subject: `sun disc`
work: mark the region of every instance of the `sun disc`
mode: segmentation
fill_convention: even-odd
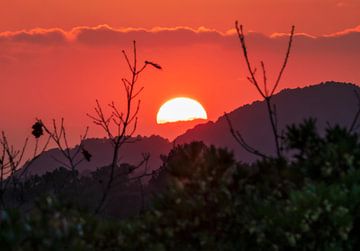
[[[160,108],[157,114],[157,123],[160,124],[179,121],[188,121],[196,119],[207,119],[207,114],[205,110],[201,104],[197,101],[193,99],[184,97],[179,97],[170,100],[164,103]]]

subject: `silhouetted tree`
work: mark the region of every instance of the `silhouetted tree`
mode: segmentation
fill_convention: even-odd
[[[36,135],[35,144],[32,157],[24,163],[24,156],[27,155],[28,143],[29,141],[27,137],[23,145],[20,149],[17,149],[9,142],[5,132],[1,131],[0,142],[0,208],[6,208],[5,193],[11,188],[14,196],[16,195],[20,206],[24,201],[24,183],[26,180],[26,175],[29,168],[36,160],[47,148],[49,141],[49,137],[45,142],[39,152],[39,138],[41,134],[38,128],[32,129],[36,131]]]
[[[87,114],[93,121],[94,123],[102,128],[111,142],[113,147],[112,162],[111,160],[109,178],[103,192],[103,194],[99,203],[95,210],[96,213],[100,212],[106,200],[113,183],[115,175],[115,169],[119,167],[119,152],[122,145],[128,142],[136,130],[137,124],[137,117],[140,106],[140,99],[138,99],[139,94],[141,93],[144,87],[138,87],[138,81],[141,74],[146,68],[149,65],[157,69],[161,69],[161,66],[155,63],[146,60],[143,64],[139,65],[137,55],[136,42],[133,40],[133,59],[131,63],[127,53],[123,50],[122,52],[131,74],[130,78],[121,78],[126,95],[125,110],[123,111],[115,105],[115,101],[109,104],[110,111],[110,115],[106,115],[99,101],[96,99],[95,115]]]
[[[52,128],[45,125],[43,121],[37,119],[36,123],[33,126],[33,136],[37,139],[45,132],[52,141],[57,146],[65,160],[65,162],[53,156],[54,160],[56,161],[64,167],[68,169],[72,172],[72,181],[75,185],[76,190],[77,176],[78,172],[77,168],[79,164],[85,160],[89,162],[91,158],[91,154],[84,148],[83,143],[87,136],[88,130],[88,126],[85,130],[84,134],[80,136],[80,144],[78,148],[73,152],[71,152],[68,141],[66,130],[64,124],[64,120],[63,117],[58,125],[55,119],[52,120]]]

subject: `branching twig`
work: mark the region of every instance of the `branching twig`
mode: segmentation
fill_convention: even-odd
[[[63,161],[53,156],[52,157],[55,161],[59,163],[65,167],[71,170],[72,174],[72,181],[75,185],[76,189],[77,177],[77,168],[80,163],[85,159],[85,156],[81,156],[79,159],[79,154],[83,149],[83,143],[87,136],[89,128],[86,127],[84,134],[80,136],[80,144],[75,151],[71,152],[64,123],[63,117],[58,125],[55,119],[52,120],[52,128],[47,126],[39,119],[37,119],[37,123],[42,126],[41,127],[47,134],[50,139],[54,142],[60,151],[63,157],[65,158],[66,162]]]
[[[291,29],[288,45],[286,54],[280,71],[274,86],[273,87],[272,91],[271,91],[270,95],[271,97],[274,93],[282,77],[284,71],[287,65],[290,53],[292,47],[293,39],[295,31],[295,26],[293,25]]]
[[[122,145],[128,141],[132,137],[136,130],[137,126],[137,118],[140,107],[140,100],[135,101],[144,88],[142,87],[138,88],[137,84],[140,74],[145,70],[148,65],[150,65],[158,69],[162,69],[159,65],[146,60],[143,65],[139,68],[138,67],[136,42],[134,40],[133,45],[133,59],[132,63],[124,49],[122,52],[129,69],[131,76],[129,79],[125,78],[122,79],[122,83],[125,91],[126,101],[126,106],[125,111],[120,111],[119,107],[116,107],[114,102],[110,103],[109,107],[111,111],[107,117],[98,100],[96,102],[95,115],[87,115],[92,119],[94,123],[102,128],[112,143],[113,147],[113,153],[112,160],[110,164],[110,173],[109,178],[95,212],[96,213],[100,212],[106,200],[114,180],[115,169],[119,166],[119,151]]]
[[[23,184],[25,181],[23,178],[29,168],[35,161],[46,149],[48,145],[49,141],[48,139],[43,146],[40,151],[38,151],[40,146],[38,137],[36,140],[32,159],[27,161],[23,164],[23,159],[26,154],[29,139],[27,137],[21,149],[17,150],[10,144],[5,134],[5,132],[1,132],[0,141],[0,194],[0,206],[4,208],[6,203],[4,198],[5,194],[9,188],[10,184],[14,192],[16,191],[20,193],[19,194],[20,202],[23,202],[24,196],[22,188]]]
[[[233,137],[240,146],[245,150],[250,153],[258,156],[265,159],[269,158],[268,156],[260,152],[254,148],[247,144],[243,137],[238,131],[234,130],[234,128],[230,119],[227,113],[224,114],[230,129],[230,131]]]
[[[242,24],[240,26],[236,20],[235,26],[240,42],[244,57],[247,68],[250,75],[247,78],[252,85],[253,85],[264,100],[265,101],[274,138],[277,155],[280,159],[282,156],[282,150],[280,142],[280,136],[278,130],[277,114],[276,109],[272,104],[271,100],[278,86],[283,75],[283,73],[287,65],[291,50],[292,46],[295,29],[293,25],[291,30],[287,49],[284,60],[279,73],[275,82],[269,93],[267,74],[265,67],[265,63],[261,60],[261,66],[263,77],[263,89],[260,88],[259,82],[256,77],[256,68],[253,68],[249,56]],[[236,141],[247,151],[259,156],[258,151],[248,145],[244,140],[240,133],[234,130],[232,126],[228,117],[226,117],[232,134]]]

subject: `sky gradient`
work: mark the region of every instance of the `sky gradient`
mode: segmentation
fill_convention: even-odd
[[[268,34],[281,31],[285,32],[290,24],[296,25],[300,31],[317,35],[321,35],[334,32],[359,25],[360,2],[356,0],[274,0],[270,1],[266,0],[187,0],[177,1],[155,0],[150,1],[142,0],[135,1],[123,0],[109,0],[105,1],[95,0],[69,0],[55,1],[33,0],[1,0],[0,5],[0,14],[2,18],[0,25],[0,31],[14,31],[24,29],[31,29],[35,27],[52,28],[56,27],[68,30],[77,26],[95,26],[101,24],[107,24],[113,27],[135,27],[152,28],[158,26],[172,27],[177,26],[186,26],[195,27],[204,26],[223,31],[231,28],[234,20],[238,20],[246,25],[248,29]]]
[[[35,0],[2,0],[0,4],[0,83],[2,95],[0,109],[1,121],[0,130],[5,130],[17,142],[30,132],[30,127],[36,116],[46,121],[63,117],[74,144],[85,125],[91,125],[90,136],[102,137],[103,133],[92,124],[86,113],[92,112],[97,98],[104,104],[114,101],[120,104],[124,99],[120,78],[129,74],[121,54],[122,49],[130,50],[132,39],[137,41],[141,61],[150,60],[160,64],[164,69],[160,71],[150,69],[143,74],[140,83],[146,88],[141,96],[142,102],[137,133],[145,135],[159,134],[169,137],[176,136],[156,124],[156,114],[161,104],[170,99],[179,96],[187,96],[198,100],[205,108],[210,120],[215,120],[223,113],[260,98],[248,82],[239,43],[233,29],[235,19],[244,24],[246,29],[250,54],[255,64],[264,59],[271,81],[279,70],[288,40],[284,33],[288,32],[292,24],[296,25],[296,35],[288,66],[279,89],[299,87],[330,80],[360,83],[360,2],[355,0],[344,1],[326,0],[262,1],[258,0],[196,1],[185,0],[178,3],[167,1],[109,1],[82,0],[76,1],[67,0],[54,2]]]

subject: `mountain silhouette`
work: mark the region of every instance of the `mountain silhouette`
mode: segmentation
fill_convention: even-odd
[[[273,96],[272,101],[276,106],[279,130],[284,130],[289,124],[302,122],[305,118],[315,118],[320,132],[330,125],[338,124],[344,126],[350,126],[358,109],[358,102],[354,94],[354,90],[360,92],[360,88],[354,84],[333,82],[327,82],[302,88],[290,89],[285,89]],[[236,142],[231,134],[225,117],[221,116],[216,122],[208,122],[198,125],[179,136],[172,142],[159,136],[142,137],[138,136],[133,143],[124,144],[120,152],[122,163],[137,164],[142,160],[142,153],[150,153],[149,169],[157,169],[161,164],[160,155],[168,153],[174,144],[189,143],[193,141],[202,141],[206,144],[227,148],[233,151],[237,159],[244,162],[255,161],[255,156],[242,149]],[[241,133],[248,144],[267,155],[275,155],[275,147],[265,102],[261,101],[256,101],[251,104],[241,106],[228,114],[234,128]],[[86,139],[83,146],[93,155],[90,162],[85,161],[80,164],[78,169],[81,174],[86,174],[100,167],[107,166],[111,161],[112,147],[108,139]],[[27,173],[40,175],[53,170],[61,166],[54,158],[63,160],[61,153],[58,149],[51,149],[40,156],[29,169]],[[78,146],[70,150],[75,151]]]
[[[273,96],[272,101],[276,106],[278,120],[278,124],[280,131],[286,128],[286,125],[302,122],[305,118],[315,118],[320,132],[324,130],[328,125],[338,124],[344,126],[350,126],[357,111],[358,107],[358,102],[354,93],[355,90],[360,92],[360,88],[354,84],[333,82],[326,82],[316,85],[310,86],[303,88],[289,89],[285,89]],[[273,136],[268,116],[266,105],[265,101],[256,101],[251,104],[243,106],[229,113],[228,114],[235,130],[239,131],[249,145],[262,152],[269,155],[275,155],[275,148]],[[255,156],[242,149],[235,141],[230,132],[225,116],[221,116],[216,122],[210,122],[198,125],[181,135],[175,139],[176,144],[188,143],[194,141],[203,141],[205,144],[223,147],[233,150],[236,157],[240,160],[246,162],[255,160]]]
[[[166,154],[171,150],[172,144],[168,140],[158,136],[143,137],[139,136],[138,137],[129,139],[129,143],[123,145],[120,150],[120,159],[121,163],[128,163],[134,165],[138,164],[143,160],[142,153],[150,153],[150,158],[148,164],[150,170],[159,167],[161,164],[160,154]],[[92,156],[91,161],[83,161],[78,166],[79,174],[86,175],[98,168],[106,166],[110,164],[112,159],[112,147],[111,142],[107,139],[84,139],[83,146]],[[67,163],[59,149],[55,148],[56,149],[51,149],[43,153],[27,170],[27,175],[41,175],[54,170],[63,165],[54,159]],[[70,150],[75,153],[79,146],[76,146]]]

